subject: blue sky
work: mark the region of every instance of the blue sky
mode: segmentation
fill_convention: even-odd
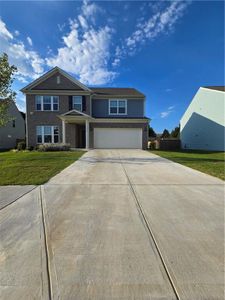
[[[18,73],[14,85],[16,91],[56,65],[69,72],[84,83],[88,85],[128,87],[134,87],[145,93],[147,101],[146,115],[152,119],[151,126],[158,132],[162,132],[164,128],[171,130],[178,124],[181,117],[199,87],[207,85],[224,85],[224,1],[91,1],[1,1],[0,6],[0,52],[8,53],[10,62],[18,67]],[[18,91],[17,100],[19,108],[25,110],[25,97]]]

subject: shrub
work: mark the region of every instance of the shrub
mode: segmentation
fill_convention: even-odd
[[[151,150],[155,150],[156,149],[156,145],[155,141],[151,141],[150,144],[150,148]]]
[[[34,150],[34,146],[29,146],[27,149],[27,150],[32,151]]]
[[[64,143],[58,144],[54,144],[49,143],[45,144],[42,144],[38,146],[38,151],[44,151],[42,152],[47,151],[45,152],[50,151],[69,151],[70,149],[70,144],[62,144]]]
[[[26,149],[26,145],[25,141],[22,141],[17,144],[17,148],[19,151],[24,150]]]

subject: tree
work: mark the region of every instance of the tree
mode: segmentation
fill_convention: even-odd
[[[168,130],[166,129],[164,129],[163,134],[162,132],[161,138],[169,138],[170,136],[170,134]]]
[[[12,101],[15,101],[15,98],[16,94],[11,88],[14,79],[13,76],[17,70],[16,66],[12,65],[10,65],[8,60],[8,56],[5,52],[0,57],[0,127],[5,126],[11,119],[11,118],[8,114],[8,108]]]
[[[172,130],[171,133],[171,137],[174,138],[179,138],[180,136],[180,126],[176,127],[174,127],[176,128]]]
[[[156,137],[157,136],[153,128],[149,126],[149,137]]]

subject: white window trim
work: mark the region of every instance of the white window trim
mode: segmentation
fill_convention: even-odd
[[[109,103],[108,108],[109,115],[127,115],[127,99],[109,99]],[[117,103],[117,113],[111,113],[110,110],[110,105],[111,101],[116,101]],[[119,113],[119,101],[125,101],[125,113]]]
[[[80,110],[82,113],[83,109],[83,97],[79,95],[76,95],[72,96],[72,108],[75,109],[74,106],[74,101],[75,97],[81,97],[81,110]]]
[[[35,95],[41,98],[41,110],[37,110],[36,100],[36,96],[35,99],[35,111],[52,111],[54,112],[59,111],[59,96],[49,96],[51,99],[51,109],[49,110],[44,110],[44,102],[43,100],[44,96]],[[58,97],[58,108],[57,110],[53,110],[53,108],[54,100],[53,102],[54,97]],[[47,96],[49,95],[44,95]]]
[[[39,144],[47,144],[49,143],[45,143],[44,140],[44,135],[45,137],[44,131],[44,127],[48,126],[51,127],[51,134],[52,140],[51,144],[57,144],[60,142],[58,138],[58,142],[56,143],[54,141],[54,127],[57,127],[58,129],[58,137],[60,137],[59,130],[59,126],[57,125],[39,125],[37,126],[36,127],[36,143]],[[41,143],[39,142],[38,141],[37,135],[38,137],[37,131],[37,127],[41,127],[41,137],[42,141]]]

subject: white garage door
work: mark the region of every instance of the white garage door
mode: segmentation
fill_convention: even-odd
[[[125,148],[130,149],[128,148],[141,149],[142,147],[142,129],[140,128],[94,128],[94,148],[106,148],[110,149],[115,148]]]

